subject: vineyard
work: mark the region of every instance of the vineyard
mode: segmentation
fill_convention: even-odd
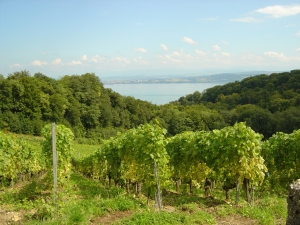
[[[220,224],[220,218],[224,220],[229,216],[243,220],[245,224],[284,224],[286,215],[285,191],[290,183],[299,177],[300,153],[297,149],[300,143],[300,129],[290,134],[277,133],[267,140],[262,140],[263,136],[255,132],[243,122],[218,130],[208,131],[184,132],[171,137],[166,136],[166,130],[160,127],[158,121],[125,131],[105,141],[87,153],[88,146],[74,144],[72,131],[61,124],[56,126],[56,147],[58,159],[58,198],[55,203],[53,199],[52,147],[51,124],[43,127],[39,145],[33,144],[25,138],[11,134],[0,132],[0,178],[2,189],[0,189],[0,203],[5,212],[0,209],[0,218],[9,211],[25,211],[22,220],[24,224],[107,224],[99,219],[109,213],[122,211],[131,213],[115,224]],[[7,225],[13,221],[5,221]]]

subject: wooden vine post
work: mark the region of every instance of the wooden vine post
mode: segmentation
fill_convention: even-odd
[[[239,176],[237,173],[236,178],[236,197],[235,204],[238,205],[239,199]]]
[[[160,185],[158,173],[156,161],[154,161],[154,171],[156,179],[156,184],[157,188],[156,189],[155,200],[157,200],[157,203],[160,211],[162,208],[162,201],[160,189]]]

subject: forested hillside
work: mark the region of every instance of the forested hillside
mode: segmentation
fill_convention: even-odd
[[[292,70],[291,72],[275,73],[268,75],[263,74],[246,78],[241,81],[232,82],[221,86],[217,86],[207,89],[204,93],[195,92],[179,99],[173,104],[178,104],[183,106],[196,105],[202,104],[212,110],[216,110],[221,116],[226,124],[232,125],[236,122],[246,121],[249,127],[262,134],[267,138],[279,131],[290,133],[295,130],[300,128],[300,70]]]
[[[221,129],[226,126],[231,126],[236,122],[245,121],[254,131],[263,134],[266,139],[278,131],[289,133],[300,128],[300,69],[289,72],[267,75],[258,75],[242,80],[211,88],[202,93],[196,92],[180,98],[179,100],[165,105],[159,106],[127,96],[123,96],[111,90],[104,87],[100,79],[94,73],[88,73],[81,75],[68,75],[56,80],[39,73],[32,75],[27,71],[21,71],[9,74],[6,78],[0,74],[0,129],[16,133],[40,135],[41,129],[46,123],[53,122],[63,124],[72,129],[77,138],[83,137],[90,138],[96,141],[115,135],[117,131],[127,130],[156,119],[162,127],[167,129],[170,136],[186,131],[191,131]]]
[[[6,130],[17,133],[40,135],[41,128],[47,123],[52,122],[63,124],[71,128],[77,137],[104,138],[109,137],[115,134],[117,130],[129,129],[151,120],[157,110],[156,106],[144,101],[134,99],[133,97],[124,97],[116,93],[109,89],[105,89],[99,78],[94,74],[88,73],[81,75],[64,76],[60,79],[56,80],[48,77],[40,73],[36,73],[32,77],[27,70],[8,74],[7,78],[0,76],[0,129]]]

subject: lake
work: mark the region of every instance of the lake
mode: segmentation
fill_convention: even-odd
[[[154,104],[160,105],[168,103],[177,100],[181,97],[190,94],[194,93],[196,91],[202,92],[205,89],[213,87],[217,85],[221,85],[221,83],[160,83],[146,84],[140,83],[142,84],[105,84],[104,87],[109,88],[118,93],[124,96],[131,96],[137,99],[145,100]]]

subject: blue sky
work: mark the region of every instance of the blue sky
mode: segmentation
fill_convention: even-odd
[[[65,0],[0,0],[0,74],[7,75],[13,72],[26,69],[32,74],[40,72],[50,77],[58,78],[64,75],[82,74],[88,72],[93,72],[101,78],[105,78],[117,76],[154,75],[191,74],[211,74],[219,72],[264,70],[269,71],[287,71],[300,68],[300,2],[291,0],[278,1],[260,0],[214,0],[210,1],[202,0],[195,1],[189,0],[158,0],[145,1],[141,0],[132,1],[128,0],[118,1],[75,0],[71,1]]]

